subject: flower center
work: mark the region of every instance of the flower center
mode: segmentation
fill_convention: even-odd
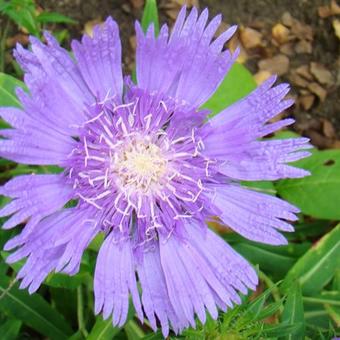
[[[124,145],[122,149],[114,154],[112,161],[112,171],[117,174],[117,184],[125,189],[132,189],[132,190],[145,193],[153,192],[160,188],[163,175],[166,173],[168,161],[164,156],[161,149],[155,144],[147,140],[134,140]]]

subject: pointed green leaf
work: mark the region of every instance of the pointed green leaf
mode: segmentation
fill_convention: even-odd
[[[10,319],[3,323],[5,324],[0,325],[0,329],[1,339],[4,340],[13,340],[17,339],[22,324],[20,320]]]
[[[144,332],[134,320],[131,320],[125,324],[124,329],[128,340],[136,340],[141,339],[145,336]]]
[[[54,12],[42,12],[37,16],[36,20],[41,23],[58,23],[75,24],[78,22],[64,15]]]
[[[304,322],[305,324],[304,317],[304,311],[301,290],[300,286],[297,282],[291,286],[288,293],[286,302],[284,306],[284,310],[282,316],[282,322],[290,325],[294,325],[299,324],[300,326],[293,332],[286,336],[286,340],[295,340],[304,339],[305,329]]]
[[[312,156],[293,163],[293,165],[310,171],[312,175],[299,179],[288,179],[282,180],[276,183],[276,188],[280,196],[299,207],[303,213],[318,218],[340,220],[340,214],[340,150],[326,150],[322,151],[314,150]]]
[[[110,318],[106,320],[105,320],[100,316],[96,317],[96,322],[87,338],[87,340],[110,340],[122,330],[122,328],[112,326],[112,319]],[[132,304],[130,303],[129,309],[126,322],[128,323],[129,320],[133,319],[135,312]]]
[[[278,337],[283,338],[281,337],[289,336],[289,335],[294,333],[301,325],[298,323],[292,325],[284,323],[281,323],[277,325],[264,325],[263,330],[263,331],[266,335],[266,339],[273,337],[277,338]]]
[[[322,293],[317,295],[311,296],[304,296],[303,299],[304,302],[320,304],[327,304],[336,306],[340,306],[340,291],[323,291]]]
[[[17,79],[9,75],[2,73],[0,73],[0,106],[12,106],[19,107],[21,106],[19,100],[16,98],[15,91],[16,88],[19,87],[26,89],[26,87],[24,83]]]
[[[146,1],[143,13],[142,22],[142,27],[144,32],[146,32],[150,24],[154,23],[154,27],[156,36],[158,35],[159,31],[159,24],[158,13],[157,4],[156,0],[146,0]]]
[[[340,265],[340,224],[326,235],[302,257],[295,264],[288,273],[282,288],[287,289],[292,282],[297,278],[305,295],[313,295],[321,291],[321,290],[326,284],[330,282]]]
[[[9,290],[8,291],[9,284],[10,286],[9,278],[5,277],[0,277],[0,296],[2,296],[0,300],[0,310],[6,314],[16,318],[40,333],[52,339],[60,340],[62,339],[66,339],[73,333],[72,330],[61,315],[55,310],[38,294],[29,295],[27,291],[18,289],[16,285]]]
[[[236,251],[238,252],[254,264],[258,264],[261,270],[267,272],[271,273],[277,277],[282,278],[294,264],[296,260],[288,254],[281,254],[276,252],[274,248],[273,251],[270,246],[261,246],[259,247],[255,245],[246,243],[239,243],[234,245],[233,245]]]
[[[117,334],[121,331],[121,328],[115,327],[112,324],[112,319],[110,318],[106,320],[103,320],[102,317],[97,317],[96,322],[90,333],[87,338],[87,340],[110,340]]]
[[[89,273],[84,271],[80,271],[80,272],[72,276],[65,274],[60,273],[56,273],[50,274],[44,282],[46,285],[57,288],[61,288],[74,289],[80,286],[80,285],[91,281],[91,277]]]

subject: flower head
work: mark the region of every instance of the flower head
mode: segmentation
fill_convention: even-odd
[[[224,310],[241,301],[238,293],[247,293],[247,288],[256,289],[257,274],[246,261],[205,225],[216,216],[225,224],[248,239],[271,244],[283,244],[287,241],[278,231],[293,231],[288,221],[295,221],[298,209],[278,198],[244,188],[238,181],[269,180],[305,176],[307,172],[285,164],[307,156],[308,139],[260,140],[264,136],[294,122],[289,118],[271,124],[267,122],[293,103],[284,98],[290,88],[285,84],[273,87],[275,77],[271,78],[245,98],[232,105],[213,118],[208,117],[209,111],[200,108],[218,87],[238,55],[222,48],[237,29],[232,27],[213,40],[222,17],[217,16],[208,23],[208,11],[204,10],[199,16],[195,7],[187,17],[183,7],[170,34],[165,24],[156,39],[152,25],[145,35],[137,22],[136,84],[122,76],[120,42],[116,23],[109,17],[103,26],[95,27],[93,39],[85,35],[81,42],[72,42],[74,60],[49,34],[45,33],[46,45],[31,37],[31,51],[18,46],[14,55],[25,72],[25,82],[30,92],[16,91],[23,108],[0,108],[0,114],[14,129],[1,130],[0,155],[21,163],[38,165],[55,164],[64,169],[58,174],[18,176],[1,187],[1,194],[11,197],[12,201],[0,211],[1,216],[11,216],[2,227],[11,228],[25,221],[23,231],[7,243],[5,249],[14,251],[8,258],[9,263],[27,258],[17,277],[22,279],[21,285],[33,293],[51,271],[61,271],[72,275],[78,271],[83,252],[96,235],[103,232],[106,236],[98,254],[94,282],[96,312],[112,318],[114,325],[122,325],[126,321],[130,293],[139,319],[147,317],[153,330],[159,322],[165,337],[171,327],[176,333],[195,323],[195,314],[204,323],[207,311],[216,319],[219,307]],[[76,207],[64,207],[70,200],[76,200]],[[137,279],[141,286],[141,294],[137,288]]]

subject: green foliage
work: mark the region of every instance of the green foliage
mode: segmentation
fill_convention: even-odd
[[[61,315],[46,302],[39,294],[29,295],[27,291],[18,289],[18,288],[10,286],[10,280],[6,277],[0,277],[0,294],[1,298],[0,303],[0,310],[7,315],[11,317],[19,320],[31,327],[42,334],[54,339],[66,339],[72,332],[70,327]]]
[[[19,107],[21,106],[15,94],[15,89],[18,87],[25,89],[26,87],[24,83],[17,79],[12,76],[2,73],[0,73],[0,106],[8,106]]]
[[[152,24],[154,25],[155,34],[158,35],[159,31],[159,26],[158,13],[157,4],[156,0],[146,0],[145,6],[142,18],[142,23],[141,21],[142,27],[144,32],[146,32],[149,26]]]
[[[320,292],[334,277],[336,270],[340,268],[340,224],[323,237],[315,246],[311,247],[305,255],[301,257],[288,273],[286,278],[288,283],[296,279],[298,280],[304,293],[310,295]]]
[[[43,28],[43,24],[56,23],[74,24],[76,21],[58,13],[48,12],[39,12],[35,3],[33,0],[0,0],[0,12],[8,17],[20,27],[18,28],[24,29],[30,34],[37,36],[41,36]]]
[[[301,179],[289,179],[276,182],[244,182],[243,185],[255,190],[283,197],[299,207],[302,211],[295,232],[286,235],[290,242],[285,246],[275,247],[248,241],[233,233],[225,233],[221,236],[237,251],[258,269],[260,283],[256,292],[242,297],[242,304],[219,314],[218,320],[213,320],[208,316],[204,326],[197,321],[197,329],[189,329],[179,336],[170,333],[170,339],[210,340],[277,339],[331,339],[339,334],[340,316],[340,228],[334,221],[340,220],[340,152],[336,150],[314,151],[311,157],[294,164],[312,172],[312,176]],[[93,240],[84,255],[79,273],[73,276],[56,273],[51,273],[37,293],[29,295],[26,290],[19,290],[14,278],[24,261],[8,266],[5,262],[8,253],[1,251],[0,263],[0,339],[38,338],[82,340],[137,339],[149,340],[164,339],[160,331],[153,333],[148,324],[140,325],[131,305],[126,325],[122,328],[113,328],[110,319],[104,321],[101,316],[94,317],[93,288],[93,276],[96,257],[103,240],[103,234]],[[73,24],[73,20],[57,13],[39,12],[33,0],[0,0],[0,11],[26,31],[40,37],[44,26],[50,23]],[[242,64],[235,64],[215,93],[203,106],[215,115],[257,87],[248,70]],[[60,168],[17,165],[6,160],[0,160],[0,178],[2,182],[15,176],[28,173],[59,173]],[[15,87],[27,88],[21,81],[12,76],[0,72],[0,106],[21,106],[15,95]],[[143,31],[153,22],[157,35],[159,28],[156,0],[147,0],[142,22]],[[7,240],[19,231],[0,231],[0,245],[1,249]],[[298,136],[290,131],[285,131],[273,137],[282,139]],[[59,38],[67,37],[67,31],[58,31]],[[9,200],[4,197],[0,197],[0,208]],[[0,120],[0,128],[8,128],[7,124]],[[76,203],[71,201],[68,207]]]
[[[9,319],[0,325],[0,329],[1,339],[6,340],[14,340],[18,337],[22,323],[20,320],[13,319]]]
[[[340,150],[326,150],[322,151],[314,150],[312,156],[301,160],[295,163],[294,166],[300,167],[310,171],[312,175],[301,179],[288,179],[279,181],[276,186],[279,195],[296,205],[306,214],[318,218],[340,220]]]
[[[282,315],[282,323],[286,322],[288,324],[292,325],[299,324],[299,327],[296,328],[296,330],[285,337],[288,340],[297,339],[295,340],[304,339],[305,333],[305,327],[304,312],[302,295],[301,288],[298,282],[291,284],[287,297],[287,298]]]

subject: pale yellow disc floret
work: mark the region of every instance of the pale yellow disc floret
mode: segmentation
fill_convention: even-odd
[[[147,140],[142,139],[132,141],[123,147],[120,151],[115,153],[114,157],[112,170],[117,174],[118,184],[131,192],[133,190],[147,194],[147,193],[151,193],[159,189],[163,178],[167,171],[168,161],[164,156],[161,149],[155,144]]]

